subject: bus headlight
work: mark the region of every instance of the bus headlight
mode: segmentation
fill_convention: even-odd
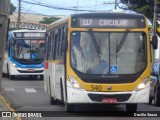
[[[78,82],[77,83],[76,79],[71,76],[69,76],[69,81],[70,79],[71,85],[74,87],[72,88],[78,89],[82,89],[82,88]]]
[[[147,76],[144,80],[143,78],[143,81],[137,86],[136,91],[138,91],[144,89],[148,81],[149,76],[148,78]]]
[[[13,65],[11,66],[16,67],[16,64],[14,63],[11,64]]]

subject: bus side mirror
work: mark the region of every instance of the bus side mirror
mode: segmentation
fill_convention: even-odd
[[[153,35],[152,38],[152,42],[151,40],[152,47],[153,49],[157,49],[158,47],[158,39],[156,35]]]

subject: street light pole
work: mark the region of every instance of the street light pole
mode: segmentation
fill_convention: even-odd
[[[17,29],[20,29],[20,25],[21,17],[21,0],[18,0],[18,12],[17,25]]]
[[[156,36],[157,26],[157,0],[154,0],[154,10],[153,23],[153,36]]]
[[[153,60],[154,58],[153,62],[155,63],[156,62],[155,59],[156,61],[155,55],[156,57],[156,53],[155,49],[159,48],[158,47],[158,45],[157,32],[156,34],[157,30],[157,0],[154,0],[154,12],[153,16],[154,14],[153,19],[153,24],[152,33],[153,31],[152,40],[152,45],[154,50],[153,54]]]

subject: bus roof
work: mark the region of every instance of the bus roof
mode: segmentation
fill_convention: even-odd
[[[103,15],[108,16],[112,16],[110,17],[114,16],[125,17],[132,17],[130,18],[134,17],[132,18],[137,17],[142,17],[143,16],[144,18],[144,15],[141,14],[131,13],[117,12],[97,12],[99,13],[95,12],[93,13],[84,13],[76,14],[72,14],[71,17],[82,16],[90,16],[88,15],[93,16],[98,16],[96,17],[101,16],[105,16]]]
[[[62,18],[52,23],[48,26],[47,25],[47,29],[45,30],[50,30],[51,29],[60,23],[64,23],[67,22],[67,21],[69,17],[69,16]]]

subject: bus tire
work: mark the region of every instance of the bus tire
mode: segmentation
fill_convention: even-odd
[[[64,102],[64,96],[63,91],[63,87],[62,78],[60,81],[60,88],[61,92],[60,90],[61,94],[61,99],[60,104],[62,104],[63,106]]]
[[[44,80],[44,76],[42,75],[40,75],[40,79],[43,80]]]
[[[15,76],[13,75],[9,75],[9,79],[12,80],[16,79],[15,78]]]
[[[158,91],[159,93],[158,88],[155,89],[154,98],[154,105],[156,106],[160,106],[160,94],[158,97]],[[159,87],[159,89],[160,89],[160,88]]]
[[[33,75],[29,75],[29,79],[33,79]]]
[[[126,111],[130,111],[135,112],[137,111],[137,104],[126,104]]]
[[[50,96],[52,95],[51,92],[51,87],[50,76],[49,79],[49,85],[50,97],[50,104],[53,105],[57,105],[58,103],[58,99],[57,101],[54,97]]]
[[[68,112],[74,112],[75,110],[75,104],[65,103],[65,111]]]
[[[149,97],[149,103],[147,104],[152,104],[152,102],[153,98],[151,97]]]
[[[53,96],[52,98],[50,95],[50,104],[53,105],[57,105],[58,104],[58,100],[55,100]]]
[[[7,71],[6,76],[9,77],[9,68],[7,63]]]
[[[2,72],[2,77],[5,77],[6,75],[6,74]]]

